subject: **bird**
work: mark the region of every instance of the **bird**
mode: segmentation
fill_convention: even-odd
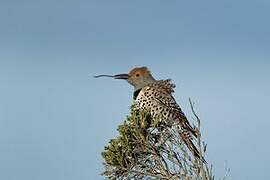
[[[149,110],[152,117],[154,118],[158,117],[167,121],[179,122],[181,128],[179,133],[182,140],[189,150],[193,153],[195,157],[201,160],[206,163],[205,159],[201,156],[198,149],[193,142],[193,138],[197,138],[198,135],[194,127],[192,127],[187,118],[180,107],[177,103],[172,94],[174,91],[175,86],[170,79],[160,80],[156,80],[153,76],[150,71],[147,67],[143,66],[144,67],[136,67],[131,70],[127,73],[112,75],[102,75],[94,76],[95,78],[104,77],[112,77],[112,78],[125,80],[134,87],[133,97],[134,101],[133,105],[133,109],[138,110]]]

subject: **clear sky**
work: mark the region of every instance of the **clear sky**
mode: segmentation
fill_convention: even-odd
[[[102,73],[124,73],[136,66],[148,66],[157,79],[171,78],[177,86],[175,97],[189,118],[191,114],[188,102],[189,96],[196,102],[195,107],[202,120],[203,137],[208,143],[207,161],[213,164],[216,177],[224,177],[226,160],[231,171],[228,179],[246,180],[253,179],[270,179],[269,109],[270,75],[270,0],[234,0],[218,1],[214,0],[194,1],[175,0],[169,1],[151,0],[147,1],[109,0],[111,1],[95,0],[58,1],[52,0],[0,0],[0,176],[0,180],[101,180],[102,163],[101,152],[110,139],[117,135],[116,127],[128,116],[133,90],[125,81],[106,79],[95,79],[91,76]]]

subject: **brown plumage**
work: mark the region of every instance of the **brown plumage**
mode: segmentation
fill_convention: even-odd
[[[191,125],[189,123],[186,117],[172,95],[173,89],[175,85],[170,83],[170,82],[169,78],[168,80],[163,80],[157,81],[148,85],[141,89],[136,98],[134,103],[135,109],[146,109],[150,110],[152,117],[156,117],[161,115],[163,120],[164,119],[170,121],[175,121],[173,122],[179,121],[184,130],[186,130],[191,133],[194,137],[198,137],[195,131]]]
[[[138,67],[140,68],[135,68],[131,70],[128,74],[119,74],[112,77],[119,79],[124,79],[128,81],[134,88],[134,109],[139,110],[146,109],[150,111],[153,118],[159,118],[166,121],[174,123],[179,123],[181,128],[180,131],[180,135],[183,141],[188,148],[194,155],[196,157],[200,159],[205,162],[205,160],[201,157],[197,148],[192,141],[192,138],[197,138],[196,130],[191,126],[186,117],[172,95],[175,85],[171,83],[169,79],[167,80],[155,80],[148,69],[145,67]]]

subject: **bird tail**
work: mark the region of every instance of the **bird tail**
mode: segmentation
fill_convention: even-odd
[[[201,154],[198,149],[194,144],[191,139],[190,134],[189,132],[183,132],[181,133],[180,134],[180,135],[185,144],[191,152],[192,152],[196,159],[200,160],[201,161],[206,164],[207,164],[206,160],[204,158]]]
[[[178,111],[177,114],[178,112],[178,116],[177,118],[179,121],[182,127],[188,131],[196,138],[198,137],[196,130],[192,127],[186,117],[182,111]]]
[[[192,135],[196,138],[198,138],[198,136],[196,130],[191,126],[187,120],[186,119],[183,123],[183,127],[189,131],[189,133],[190,131]]]

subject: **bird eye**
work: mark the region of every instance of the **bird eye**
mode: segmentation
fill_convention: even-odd
[[[136,77],[139,77],[140,75],[141,74],[136,74]]]

